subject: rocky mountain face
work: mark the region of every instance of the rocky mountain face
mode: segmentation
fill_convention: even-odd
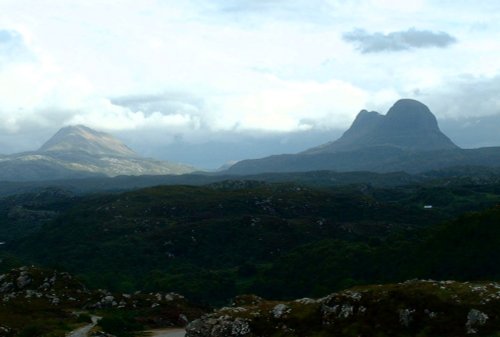
[[[364,110],[359,113],[352,125],[338,140],[318,146],[297,154],[277,155],[255,160],[245,160],[237,163],[228,169],[225,173],[234,174],[254,174],[272,172],[299,172],[321,170],[331,170],[343,172],[350,171],[392,172],[403,171],[410,173],[418,173],[426,171],[461,166],[471,166],[500,167],[500,148],[485,148],[470,150],[461,149],[442,133],[435,117],[427,106],[417,101],[408,99],[401,99],[393,105],[386,115],[382,115],[377,112]]]
[[[350,151],[364,148],[386,146],[415,151],[428,151],[459,148],[445,135],[440,130],[436,119],[428,107],[417,101],[409,99],[403,99],[398,101],[393,105],[385,116],[374,111],[370,112],[364,110],[359,113],[352,125],[343,135],[340,139],[305,151],[306,154],[329,153],[343,151]]]
[[[96,131],[82,125],[77,125],[75,126],[68,126],[61,129],[40,148],[37,152],[51,152],[55,153],[68,152],[84,152],[90,155],[107,155],[129,157],[136,157],[137,154],[121,142],[112,136],[106,133]]]
[[[244,296],[235,299],[232,307],[223,308],[189,324],[187,328],[187,337],[285,336],[337,336],[341,337],[368,336],[494,336],[500,328],[500,283],[462,283],[451,281],[414,280],[398,284],[359,287],[337,293],[318,299],[304,298],[289,302],[267,301],[255,296]]]
[[[66,127],[60,130],[37,151],[23,153],[0,157],[0,180],[9,181],[31,181],[64,179],[100,176],[136,175],[174,175],[192,172],[196,169],[186,165],[145,158],[138,155],[124,144],[109,134],[96,131],[82,125]]]

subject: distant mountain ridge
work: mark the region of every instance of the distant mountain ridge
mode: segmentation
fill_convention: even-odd
[[[373,111],[362,110],[358,115],[349,129],[337,140],[309,149],[297,154],[276,155],[260,159],[240,161],[228,169],[225,173],[230,174],[254,174],[276,172],[300,172],[320,170],[330,170],[342,172],[355,171],[389,172],[404,171],[410,173],[418,173],[426,171],[459,166],[473,166],[500,167],[500,148],[496,147],[464,150],[458,147],[439,129],[437,119],[427,106],[415,100],[407,99],[401,99],[390,108],[385,116]]]
[[[97,131],[82,125],[68,126],[61,129],[36,151],[27,152],[0,157],[0,180],[7,181],[31,181],[79,178],[101,176],[136,175],[174,175],[194,172],[194,168],[187,165],[141,157],[120,141],[109,134]]]

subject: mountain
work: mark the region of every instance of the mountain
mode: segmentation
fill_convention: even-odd
[[[449,149],[458,149],[458,147],[445,135],[440,130],[436,119],[427,106],[415,100],[407,99],[403,99],[398,101],[393,105],[385,116],[373,111],[370,112],[363,110],[359,113],[352,125],[338,140],[305,151],[304,154],[329,153],[344,151],[349,151],[371,147],[387,146],[414,151],[427,151]]]
[[[109,134],[96,131],[82,125],[63,127],[37,151],[27,152],[0,157],[0,180],[7,181],[31,181],[78,178],[101,176],[136,175],[151,175],[182,174],[195,171],[195,169],[187,165],[151,159],[141,157],[116,138]]]
[[[372,111],[362,110],[358,115],[351,126],[338,140],[321,145],[296,154],[277,155],[255,160],[245,160],[237,163],[224,172],[230,174],[253,174],[273,172],[299,172],[320,170],[388,172],[403,171],[410,173],[417,173],[432,170],[462,166],[475,166],[500,167],[500,148],[496,147],[475,149],[461,149],[450,140],[439,128],[436,118],[427,106],[417,101],[409,99],[403,99],[396,102],[385,115]]]
[[[50,152],[54,153],[61,152],[85,152],[91,155],[108,155],[128,157],[137,157],[136,153],[114,137],[106,133],[96,131],[82,125],[78,125],[74,126],[68,126],[61,129],[40,148],[37,152]]]

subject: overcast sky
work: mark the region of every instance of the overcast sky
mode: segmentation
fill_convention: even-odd
[[[140,0],[0,0],[0,154],[35,149],[62,125],[82,124],[117,135],[134,149],[146,155],[182,161],[204,167],[215,167],[227,161],[282,152],[294,152],[336,137],[350,124],[357,113],[364,108],[385,113],[396,100],[403,97],[415,98],[428,105],[461,146],[500,145],[500,127],[492,129],[491,123],[500,113],[500,2],[496,0],[407,0]],[[489,132],[479,132],[484,119],[488,121]]]

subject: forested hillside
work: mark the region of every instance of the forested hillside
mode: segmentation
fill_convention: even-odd
[[[8,224],[20,226],[16,236],[11,235],[3,250],[25,261],[70,271],[79,275],[92,286],[124,291],[140,289],[178,291],[198,301],[222,303],[236,294],[251,292],[273,298],[291,298],[297,296],[320,296],[332,291],[358,284],[396,281],[418,277],[466,279],[495,279],[499,277],[495,261],[499,237],[496,225],[499,211],[494,206],[500,202],[500,186],[495,184],[432,186],[412,186],[388,188],[376,188],[360,185],[332,189],[307,187],[293,184],[271,184],[253,181],[228,181],[205,186],[162,186],[119,194],[97,195],[76,198],[60,197],[53,193],[55,200],[34,202],[35,195],[4,199],[4,212],[12,213],[12,209],[23,210],[17,217],[11,214]],[[26,222],[25,216],[32,213],[50,211],[50,217]],[[463,212],[480,210],[492,208],[482,213],[460,216]],[[424,205],[432,205],[433,209],[425,209]],[[22,236],[23,225],[28,230]]]

